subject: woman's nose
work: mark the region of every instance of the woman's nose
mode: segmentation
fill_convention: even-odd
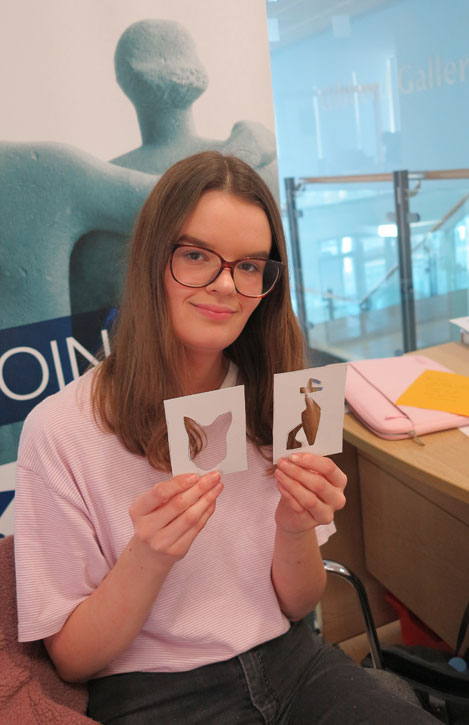
[[[234,282],[232,271],[228,268],[224,268],[213,282],[208,285],[208,289],[216,291],[223,294],[229,294],[231,295],[236,293],[236,288]]]

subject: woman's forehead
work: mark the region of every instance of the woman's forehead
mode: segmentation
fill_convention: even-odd
[[[247,246],[249,254],[269,252],[271,246],[272,238],[270,223],[266,213],[262,207],[233,194],[217,190],[211,190],[204,193],[200,198],[197,204],[182,226],[179,236],[189,238],[217,251],[220,244],[224,246],[228,244]]]

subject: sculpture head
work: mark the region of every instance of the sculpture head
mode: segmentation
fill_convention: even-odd
[[[115,68],[117,81],[119,85],[137,109],[154,108],[188,108],[207,89],[208,77],[197,55],[194,41],[182,25],[174,21],[149,19],[136,22],[128,27],[119,39],[115,53]]]

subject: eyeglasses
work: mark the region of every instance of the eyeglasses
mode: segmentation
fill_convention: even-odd
[[[172,251],[170,261],[170,270],[175,281],[187,287],[203,287],[212,283],[221,273],[225,269],[230,269],[236,291],[245,297],[261,298],[268,294],[273,288],[283,272],[284,263],[260,257],[246,257],[229,262],[216,252],[200,247],[189,244],[182,244],[176,243]]]

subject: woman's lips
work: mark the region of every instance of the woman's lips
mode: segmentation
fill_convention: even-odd
[[[197,304],[192,303],[196,310],[206,317],[213,320],[223,320],[231,318],[235,314],[235,310],[225,306],[220,306]]]

